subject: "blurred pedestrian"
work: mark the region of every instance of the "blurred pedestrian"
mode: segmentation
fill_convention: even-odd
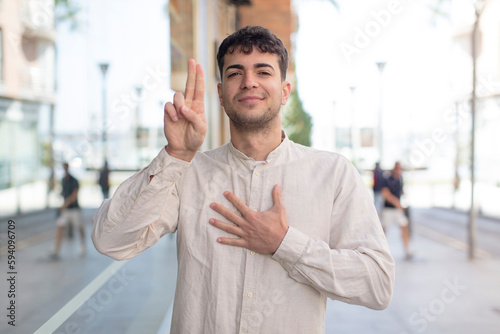
[[[109,198],[109,187],[110,189],[109,180],[109,176],[110,172],[108,166],[108,162],[106,161],[105,160],[103,168],[100,170],[98,182],[101,188],[102,193],[103,195],[103,199],[105,199]]]
[[[382,216],[381,223],[385,232],[389,226],[394,223],[398,224],[401,230],[406,259],[411,259],[413,255],[410,249],[410,244],[409,221],[401,202],[401,197],[404,193],[403,188],[403,179],[402,174],[403,170],[400,162],[396,162],[390,174],[390,176],[384,179],[381,192],[385,200],[384,204],[384,208],[382,211]]]
[[[65,174],[62,180],[62,195],[65,201],[59,209],[59,213],[57,221],[57,227],[54,248],[50,256],[53,259],[58,259],[63,235],[65,228],[70,224],[76,229],[80,230],[81,242],[80,254],[82,257],[85,253],[85,240],[84,229],[82,223],[82,217],[81,208],[79,207],[78,200],[79,182],[75,177],[70,174],[68,163],[63,163]]]
[[[384,198],[382,194],[382,188],[384,184],[384,172],[381,168],[379,162],[376,162],[375,167],[373,171],[373,187],[374,203],[377,213],[378,214],[380,219],[381,215],[382,209],[384,205]]]

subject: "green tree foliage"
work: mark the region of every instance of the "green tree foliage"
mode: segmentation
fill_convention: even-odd
[[[283,126],[290,140],[306,146],[311,146],[312,118],[308,113],[304,111],[301,100],[300,99],[297,90],[293,90],[291,94],[287,105],[284,112],[283,122]]]
[[[54,4],[56,16],[56,23],[69,22],[72,30],[78,29],[78,20],[77,16],[80,10],[80,8],[76,5],[74,0],[54,0]]]

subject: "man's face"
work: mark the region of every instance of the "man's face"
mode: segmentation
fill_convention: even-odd
[[[398,163],[396,163],[393,170],[393,175],[397,178],[401,177],[403,171],[402,166]]]
[[[290,94],[290,83],[281,81],[281,77],[277,55],[261,52],[254,50],[250,55],[238,51],[224,56],[224,67],[222,73],[222,83],[218,84],[218,90],[220,102],[232,123],[238,130],[246,132],[255,132],[265,130],[273,126],[280,126],[280,105],[285,105]]]

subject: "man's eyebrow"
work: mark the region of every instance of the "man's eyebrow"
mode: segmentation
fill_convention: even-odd
[[[244,68],[244,66],[240,64],[232,64],[234,65],[230,65],[225,69],[225,73],[226,72],[231,69],[236,69],[243,70]],[[254,66],[254,68],[261,68],[266,67],[270,68],[274,70],[274,68],[271,64],[265,63],[256,63]]]
[[[271,64],[265,63],[258,63],[254,65],[254,68],[257,68],[268,67],[274,70],[274,68]]]
[[[225,73],[226,72],[231,69],[244,69],[244,66],[239,64],[232,64],[234,65],[230,65],[225,69]]]

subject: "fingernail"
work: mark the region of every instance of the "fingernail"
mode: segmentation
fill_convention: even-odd
[[[209,223],[213,225],[215,222],[215,220],[213,219],[209,219]]]
[[[218,237],[217,242],[222,243],[222,239],[220,237],[219,239]]]
[[[215,209],[216,206],[215,203],[211,203],[210,206],[210,208]]]

